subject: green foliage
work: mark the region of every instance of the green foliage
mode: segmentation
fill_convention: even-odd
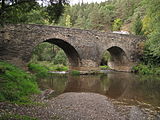
[[[147,13],[146,14],[147,19],[149,19],[148,23],[145,22],[146,25],[147,23],[147,27],[145,27],[145,32],[148,33],[147,38],[148,36],[148,40],[147,40],[145,45],[144,56],[143,60],[146,64],[150,64],[159,66],[160,64],[160,8],[159,4],[160,6],[160,1],[157,1],[143,0],[144,4],[145,4]]]
[[[58,47],[55,45],[45,42],[40,44],[34,49],[32,56],[32,58],[30,62],[33,63],[37,63],[39,61],[47,61],[56,65],[56,64],[60,64],[66,66],[68,64],[67,57],[63,50]]]
[[[50,17],[49,21],[51,22],[49,23],[58,23],[58,21],[61,15],[63,14],[64,10],[64,5],[67,5],[68,3],[68,1],[66,0],[50,0],[50,4],[48,5],[46,10],[47,12]]]
[[[102,56],[101,65],[107,65],[108,60],[111,59],[111,56],[109,52],[108,51],[107,49],[103,54]]]
[[[29,70],[35,73],[38,78],[44,78],[48,76],[50,74],[48,73],[49,69],[48,68],[39,64],[32,63],[28,64],[28,66]]]
[[[24,115],[12,114],[5,114],[1,116],[0,115],[0,120],[7,120],[11,119],[18,120],[37,120],[39,119],[28,116]]]
[[[37,84],[35,80],[36,78],[32,75],[31,75],[20,69],[8,63],[1,61],[0,64],[0,70],[1,72],[0,77],[1,81],[0,88],[0,101],[7,101],[22,102],[26,103],[30,101],[29,96],[33,94],[38,93],[39,91]]]
[[[109,69],[109,66],[100,66],[101,71],[102,70],[106,70]]]
[[[150,67],[142,64],[140,64],[138,65],[133,67],[133,71],[137,73],[144,74],[152,74],[153,72],[154,71],[150,70]]]
[[[80,75],[80,71],[74,70],[73,70],[69,73],[74,76]]]
[[[65,24],[67,27],[71,27],[71,17],[72,16],[68,15],[66,17],[66,23]]]
[[[64,10],[64,5],[67,4],[68,1],[66,0],[47,0],[43,0],[44,3],[45,1],[45,5],[39,5],[38,0],[13,0],[9,2],[9,5],[8,2],[3,2],[5,3],[0,6],[0,24],[13,23],[30,23],[43,24],[47,24],[51,23],[58,22],[59,18],[62,14]],[[47,2],[47,6],[46,4]]]
[[[48,71],[67,71],[68,69],[68,67],[61,64],[58,64],[56,65],[48,61],[39,61],[35,63],[29,63],[31,64],[35,64],[39,66],[41,66],[47,68]]]
[[[67,64],[67,58],[65,54],[61,49],[60,51],[58,51],[54,59],[53,58],[53,63],[56,64],[68,65]]]
[[[50,67],[50,70],[53,71],[67,71],[68,69],[68,67],[67,66],[59,65],[55,65],[52,67]]]
[[[122,21],[120,18],[118,18],[114,20],[113,27],[113,31],[119,31],[121,27],[123,22]]]
[[[143,27],[143,26],[140,16],[138,14],[138,16],[133,24],[133,33],[136,35],[143,35],[144,34],[142,29]]]
[[[36,47],[35,48],[33,52],[33,59],[32,57],[33,61],[52,61],[52,60],[56,54],[56,50],[57,51],[54,45],[46,42],[40,44]]]
[[[160,31],[156,31],[156,32],[151,33],[148,40],[146,42],[144,52],[143,60],[146,64],[150,64],[159,66],[160,64],[160,45],[159,47],[160,43]]]
[[[1,19],[0,20],[4,20],[2,21],[0,21],[2,23],[15,23],[13,24],[22,23],[28,23],[45,24],[49,24],[48,20],[49,18],[48,14],[43,7],[41,7],[37,4],[33,2],[25,2],[27,3],[23,2],[25,3],[15,5],[7,8],[5,11],[5,13],[1,16],[0,17],[4,17]]]
[[[67,15],[70,16],[70,22],[71,27],[74,27],[84,29],[88,29],[105,30],[103,29],[109,30],[109,29],[111,26],[113,17],[115,16],[114,11],[115,8],[114,5],[113,5],[108,2],[105,3],[107,4],[99,4],[95,3],[87,4],[81,4],[83,5],[78,4],[70,7],[67,6],[65,11],[59,23],[59,25],[68,26],[65,23],[65,21],[67,17]]]
[[[152,66],[150,65],[140,64],[136,66],[134,66],[132,70],[133,70],[133,72],[141,74],[147,74],[148,75],[149,74],[160,75],[160,67]]]

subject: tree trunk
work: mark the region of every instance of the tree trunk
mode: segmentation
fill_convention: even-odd
[[[5,6],[5,0],[2,0],[2,5],[1,9],[3,9]]]

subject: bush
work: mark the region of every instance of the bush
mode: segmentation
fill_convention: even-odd
[[[133,67],[132,71],[133,69],[133,73],[134,72],[141,74],[149,74],[160,75],[160,67],[156,67],[151,65],[140,64],[138,65]]]
[[[119,18],[117,19],[115,19],[113,25],[113,31],[119,31],[123,23],[121,19]]]
[[[143,64],[139,64],[139,65],[133,67],[133,71],[137,73],[144,74],[152,74],[152,72],[149,67]]]
[[[0,101],[11,101],[22,102],[26,102],[30,101],[29,96],[36,93],[39,93],[38,85],[37,85],[35,76],[29,74],[19,68],[6,62],[4,62],[0,61],[0,69],[1,73],[0,76],[1,81],[0,88]]]

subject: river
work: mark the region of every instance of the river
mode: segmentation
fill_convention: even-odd
[[[131,73],[118,72],[108,71],[108,72],[104,74],[94,75],[87,75],[73,76],[66,74],[62,74],[58,75],[56,74],[52,74],[47,78],[49,79],[42,79],[38,81],[39,86],[41,90],[50,89],[54,90],[54,91],[51,96],[54,97],[59,95],[63,93],[72,92],[91,92],[96,93],[107,96],[107,97],[112,99],[113,100],[118,101],[118,104],[132,105],[139,106],[143,108],[147,108],[157,112],[160,116],[160,76],[139,75],[138,75]]]

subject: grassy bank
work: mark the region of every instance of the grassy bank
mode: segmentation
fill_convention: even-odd
[[[61,64],[58,64],[56,65],[47,61],[41,61],[41,62],[40,61],[35,63],[31,63],[28,66],[29,68],[31,68],[31,69],[33,68],[33,69],[35,69],[35,67],[38,67],[39,66],[40,67],[40,66],[48,70],[48,71],[66,71],[70,69],[68,67]],[[35,66],[34,68],[32,66]],[[36,66],[36,65],[38,65]]]
[[[133,72],[145,75],[150,75],[148,74],[153,75],[160,75],[160,67],[151,65],[139,64],[136,66],[134,66],[132,70]]]
[[[29,71],[33,72],[36,76],[38,78],[47,78],[45,77],[49,76],[49,71],[67,71],[68,69],[68,67],[67,66],[59,65],[54,65],[50,63],[46,62],[40,62],[38,63],[32,63],[28,64]]]
[[[39,93],[39,90],[36,81],[36,77],[24,71],[17,67],[6,62],[0,61],[0,94],[0,101],[18,102],[22,103],[26,103],[30,102],[30,101],[29,97],[33,94],[35,94]]]

